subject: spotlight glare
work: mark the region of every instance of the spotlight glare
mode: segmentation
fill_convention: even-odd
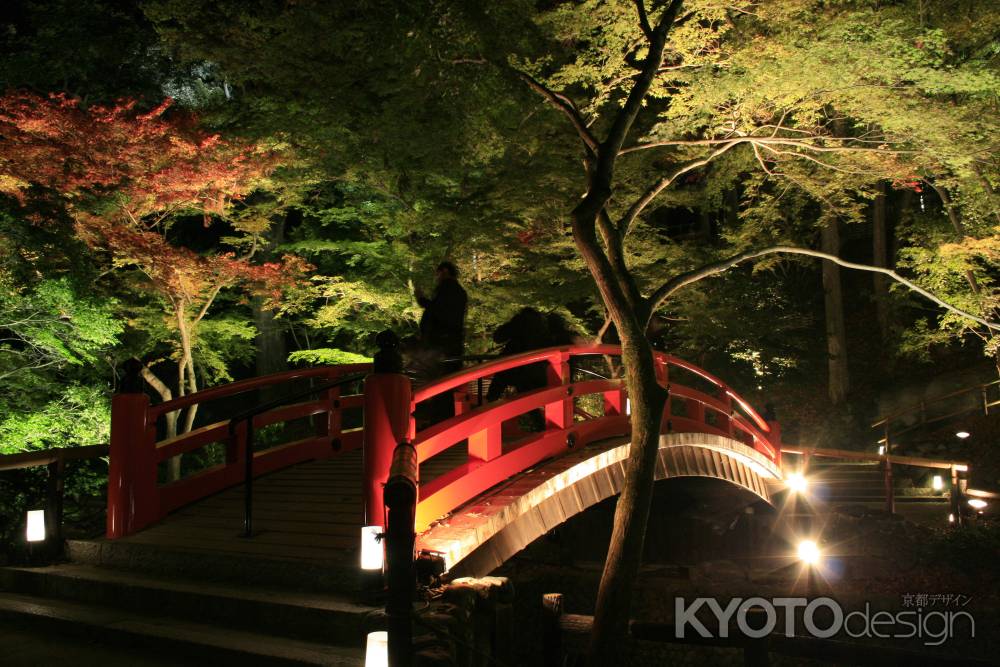
[[[973,498],[968,500],[968,504],[972,507],[977,510],[981,510],[987,507],[987,502],[981,499],[977,498]]]
[[[959,431],[955,433],[955,436],[962,440],[969,438],[971,434],[969,432],[962,430],[964,431]]]
[[[797,554],[800,561],[807,565],[815,565],[819,562],[821,555],[820,550],[815,541],[807,539],[799,542],[797,549]]]
[[[943,478],[939,475],[934,475],[932,479],[932,488],[936,491],[941,491],[943,488]]]
[[[793,472],[788,475],[785,480],[786,485],[791,492],[800,494],[806,492],[808,488],[808,480],[799,472]]]
[[[885,446],[881,444],[878,448],[878,454],[882,457],[885,453]]]

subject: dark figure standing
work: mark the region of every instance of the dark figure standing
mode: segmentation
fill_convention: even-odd
[[[443,375],[461,369],[462,363],[456,359],[464,354],[464,328],[467,305],[467,294],[458,282],[458,271],[453,263],[445,261],[439,264],[436,270],[436,286],[431,298],[426,297],[420,289],[415,290],[417,301],[424,309],[420,322],[421,343],[428,350],[437,353],[442,361],[439,365],[439,374]]]
[[[543,348],[551,344],[545,315],[533,308],[527,307],[517,312],[514,317],[496,329],[493,335],[493,341],[502,345],[501,356],[508,356]],[[492,379],[487,395],[487,401],[494,401],[502,397],[508,388],[514,388],[518,393],[546,386],[547,380],[547,362],[540,362],[498,372]]]

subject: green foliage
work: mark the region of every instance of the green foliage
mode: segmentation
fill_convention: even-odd
[[[334,348],[317,348],[315,349],[301,350],[293,352],[289,355],[289,361],[293,363],[303,363],[309,365],[334,365],[368,363],[372,361],[370,357]]]
[[[229,371],[233,364],[246,364],[252,361],[255,351],[253,343],[257,332],[251,321],[231,315],[202,320],[199,325],[196,338],[193,344],[193,352],[196,364],[208,385],[220,384],[234,380]]]
[[[110,402],[107,390],[73,384],[60,388],[58,396],[31,412],[7,413],[0,423],[0,454],[9,454],[27,451],[61,447],[107,444],[110,433]]]
[[[7,334],[0,344],[0,378],[25,370],[33,370],[51,366],[92,364],[96,362],[98,354],[115,344],[123,329],[123,323],[115,315],[116,301],[100,301],[79,295],[68,278],[45,280],[28,289],[14,285],[12,280],[0,274],[0,329]]]

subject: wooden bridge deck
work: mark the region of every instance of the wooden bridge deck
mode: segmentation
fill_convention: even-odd
[[[118,541],[128,543],[179,549],[320,562],[356,558],[362,522],[362,457],[359,449],[329,459],[307,462],[260,477],[254,481],[254,537],[242,538],[244,498],[244,487],[237,486],[180,509],[157,524]],[[425,483],[464,462],[467,456],[467,446],[463,443],[449,449],[423,464],[421,470]]]

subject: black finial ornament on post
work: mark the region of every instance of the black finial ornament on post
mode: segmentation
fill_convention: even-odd
[[[119,388],[118,393],[143,393],[143,379],[141,373],[143,365],[139,359],[132,357],[124,362],[123,367],[124,373],[119,384]]]
[[[375,341],[376,345],[379,349],[374,356],[373,363],[373,373],[402,373],[403,367],[403,362],[400,350],[400,341],[397,335],[391,330],[384,330],[376,335]]]

